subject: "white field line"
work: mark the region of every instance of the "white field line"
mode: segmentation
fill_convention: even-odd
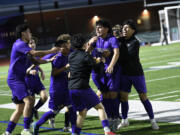
[[[167,62],[179,61],[180,59],[178,58],[173,59],[175,58],[172,59],[164,60],[153,62],[149,62],[145,63],[147,62],[142,63],[143,67],[145,65],[157,64]]]
[[[161,49],[159,51],[164,51],[163,53],[161,53],[159,55],[164,55],[164,56],[171,53],[174,53],[174,48],[171,49],[169,48],[168,50],[166,49],[165,51],[164,49]],[[151,53],[149,53],[150,55],[147,55],[147,52],[141,52],[141,57],[143,58],[143,57],[152,57],[152,54]],[[178,51],[180,50],[179,48],[176,48],[176,50],[178,54]],[[172,51],[172,52],[169,52]],[[167,51],[166,51],[167,50]],[[145,55],[144,55],[145,54]],[[153,55],[154,56],[154,55]]]
[[[12,91],[10,90],[2,90],[1,88],[0,92],[9,93]]]
[[[150,69],[148,70],[143,71],[146,72],[151,72],[156,71],[163,70],[165,69]]]
[[[12,94],[0,94],[0,96],[12,96]]]
[[[164,80],[173,78],[177,78],[180,77],[180,75],[176,75],[178,76],[173,76],[161,78],[149,80],[145,81],[147,82],[151,82],[160,80]]]
[[[0,89],[2,87],[8,87],[8,85],[0,85]]]
[[[167,92],[153,95],[147,97],[149,98],[150,97],[154,97],[163,96],[169,94],[177,93],[180,92],[180,90],[176,90],[176,91]],[[135,98],[135,100],[138,100],[140,98]]]
[[[161,96],[174,93],[179,93],[180,91],[180,90],[175,90],[177,91],[174,91],[163,93],[158,94],[149,96],[147,97],[154,97]]]
[[[137,95],[139,94],[131,94],[133,95],[129,95],[129,97],[139,96]]]
[[[142,60],[149,60],[153,59],[162,58],[170,56],[177,56],[179,54],[175,53],[170,54],[166,55],[154,56],[143,58],[139,58]]]
[[[168,96],[159,98],[153,99],[155,101],[165,99],[176,97],[180,96],[178,95],[174,95],[172,96]]]

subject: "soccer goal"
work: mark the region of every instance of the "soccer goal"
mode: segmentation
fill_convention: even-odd
[[[164,16],[165,22],[167,29],[167,34],[168,32],[167,38],[168,36],[168,41],[169,43],[173,43],[180,42],[180,5],[176,6],[166,7],[164,9]],[[162,23],[161,25],[161,30],[162,28]],[[162,17],[162,15],[159,16]]]

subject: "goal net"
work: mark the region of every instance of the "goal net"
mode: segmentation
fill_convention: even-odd
[[[159,12],[160,20],[164,19],[165,20],[165,24],[167,29],[167,34],[168,42],[171,43],[180,42],[180,5],[176,6],[166,7],[164,9],[164,14],[163,16],[163,11],[161,11]],[[162,34],[161,38],[163,36],[162,33],[162,22],[160,21],[161,22],[160,26],[161,24],[161,36]]]

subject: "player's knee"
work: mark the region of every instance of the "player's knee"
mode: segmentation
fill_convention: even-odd
[[[147,100],[147,94],[145,93],[139,93],[139,97],[141,101],[143,101]]]
[[[80,113],[79,111],[79,115],[83,117],[84,118],[85,118],[87,113],[87,109],[82,110]]]
[[[29,96],[23,99],[23,100],[25,104],[33,106],[32,105],[34,104],[34,100],[33,97]]]
[[[19,116],[23,114],[23,109],[20,110],[19,108],[17,111],[16,109],[16,114]]]
[[[104,109],[104,105],[103,107],[102,103],[100,103],[93,108],[97,109],[95,110]]]
[[[16,109],[15,111],[16,115],[22,115],[24,110],[24,105],[19,105]]]
[[[123,102],[127,102],[128,100],[128,93],[126,92],[120,92],[120,100]]]
[[[110,99],[114,99],[117,98],[118,93],[113,91],[110,91],[109,94]]]
[[[108,92],[104,92],[102,93],[103,99],[109,99],[109,93]]]

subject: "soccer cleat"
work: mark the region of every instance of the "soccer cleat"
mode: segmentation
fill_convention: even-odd
[[[71,132],[73,130],[69,127],[64,127],[63,130],[65,132]]]
[[[116,134],[110,131],[111,132],[105,132],[105,135],[116,135]]]
[[[76,133],[72,133],[71,135],[78,135]]]
[[[112,131],[115,132],[117,130],[118,126],[120,123],[120,119],[118,118],[113,120]]]
[[[154,130],[159,130],[159,126],[157,125],[156,121],[152,121],[151,123],[153,131]]]
[[[21,133],[21,135],[34,135],[28,130],[22,130]]]
[[[2,134],[3,135],[13,135],[7,131]]]
[[[50,128],[55,128],[55,120],[56,119],[53,118],[49,119],[49,125],[52,127]]]
[[[38,128],[36,122],[33,122],[31,125],[33,129],[33,135],[38,135],[39,130],[39,126]]]
[[[128,119],[122,119],[121,123],[118,125],[117,129],[121,129],[121,128],[129,126],[129,124]]]

